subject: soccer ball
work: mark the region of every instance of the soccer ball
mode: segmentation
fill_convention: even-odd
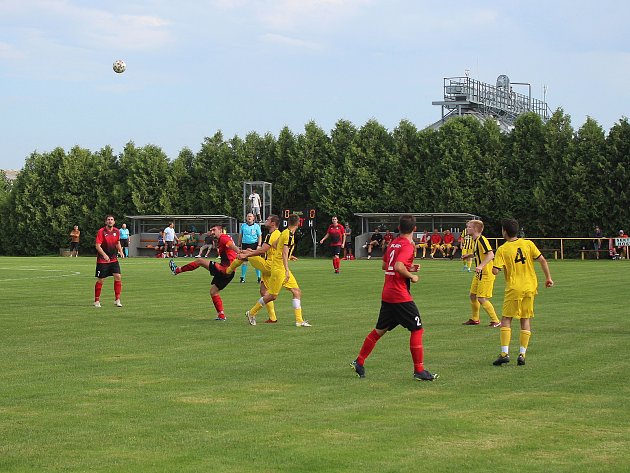
[[[124,61],[122,60],[116,60],[113,64],[113,68],[114,72],[119,73],[123,73],[126,69],[126,65]]]

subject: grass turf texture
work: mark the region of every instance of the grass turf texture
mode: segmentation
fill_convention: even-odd
[[[517,368],[518,330],[513,328],[510,365],[498,367],[491,366],[499,351],[499,329],[486,327],[488,319],[483,310],[481,326],[461,326],[469,316],[468,291],[471,275],[460,271],[459,262],[422,260],[421,281],[411,287],[426,328],[424,340],[426,368],[442,376],[435,382],[413,382],[407,330],[399,328],[382,338],[366,363],[367,379],[357,379],[349,366],[377,318],[383,277],[379,260],[342,262],[342,274],[334,275],[330,261],[306,259],[291,264],[303,291],[303,315],[314,327],[295,328],[288,291],[275,304],[280,323],[249,326],[243,314],[259,297],[253,269],[249,269],[246,285],[237,283],[240,272],[222,294],[229,321],[217,323],[208,292],[210,275],[203,269],[172,277],[165,259],[123,259],[123,309],[113,306],[113,280],[109,278],[103,288],[101,309],[92,308],[95,258],[4,258],[0,258],[0,472],[71,471],[355,472],[370,469],[381,472],[526,471],[531,472],[626,471],[630,463],[628,363],[628,261],[550,261],[556,288],[540,289],[526,366]],[[494,304],[500,314],[504,283],[501,275],[495,286]],[[264,309],[258,315],[260,323],[267,317]]]

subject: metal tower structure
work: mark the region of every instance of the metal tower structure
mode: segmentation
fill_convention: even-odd
[[[455,116],[471,115],[482,121],[488,118],[495,119],[503,131],[508,131],[512,129],[514,120],[521,114],[528,112],[533,112],[537,114],[545,121],[550,118],[550,111],[546,102],[532,98],[531,89],[531,84],[523,82],[510,82],[508,75],[499,75],[495,86],[466,76],[462,77],[454,77],[444,78],[444,98],[440,101],[433,101],[432,104],[441,106],[442,118],[428,128],[438,128],[448,119]],[[527,86],[528,94],[517,93],[513,90],[513,86]]]

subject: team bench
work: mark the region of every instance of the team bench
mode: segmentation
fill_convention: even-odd
[[[604,253],[602,254],[608,255],[610,251],[609,249],[601,249],[597,250],[593,249],[581,249],[579,251],[581,255],[581,259],[584,260],[587,255],[595,255],[599,260],[599,253]]]

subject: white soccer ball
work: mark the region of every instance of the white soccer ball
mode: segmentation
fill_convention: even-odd
[[[122,60],[116,60],[113,64],[113,68],[114,72],[119,73],[123,73],[126,69],[126,65],[124,61]]]

